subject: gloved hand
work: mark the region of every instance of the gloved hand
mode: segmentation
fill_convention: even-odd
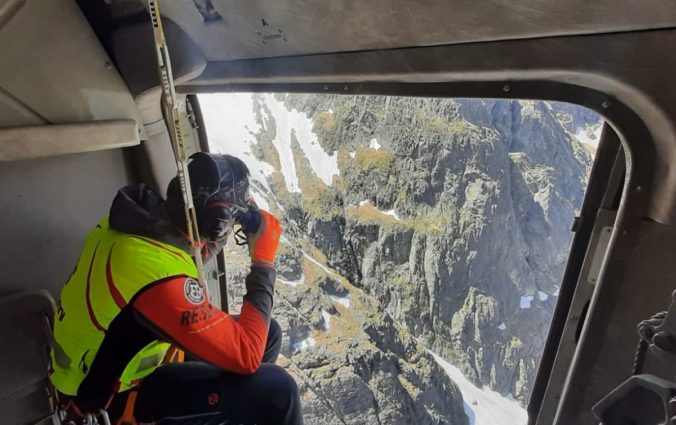
[[[249,249],[253,265],[270,268],[274,268],[274,261],[276,252],[282,232],[282,228],[278,218],[263,209],[257,211],[260,215],[260,224],[256,232],[247,234]]]
[[[255,234],[258,230],[262,220],[260,212],[258,208],[254,203],[248,204],[248,211],[240,215],[236,219],[237,223],[241,226],[244,233],[248,235],[249,234]]]

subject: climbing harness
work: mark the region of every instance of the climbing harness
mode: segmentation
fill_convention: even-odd
[[[63,407],[59,408],[53,417],[54,424],[71,425],[113,425],[106,410],[101,408],[97,413],[82,413],[75,404],[73,399],[70,399]],[[114,425],[139,425],[134,415],[134,412],[141,380],[136,386],[128,391],[127,399],[121,417],[115,421]],[[167,352],[162,363],[167,364],[175,362],[180,363],[184,361],[184,352],[173,345]]]
[[[138,395],[139,388],[141,383],[140,383],[129,391],[122,416],[116,421],[115,425],[139,425],[134,415],[134,411]],[[167,364],[175,362],[180,363],[184,362],[184,352],[173,345],[167,352],[162,363]]]
[[[107,412],[105,409],[101,409],[96,413],[82,413],[77,407],[71,399],[65,406],[59,409],[52,417],[53,422],[60,425],[112,425],[111,421]],[[127,425],[127,423],[118,421],[115,425]],[[131,425],[138,425],[134,421]]]

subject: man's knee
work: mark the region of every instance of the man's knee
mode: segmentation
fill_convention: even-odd
[[[294,378],[283,368],[279,367],[280,371],[280,388],[284,393],[289,395],[290,398],[297,398],[299,394],[299,390],[296,382]]]
[[[268,332],[268,339],[275,342],[277,341],[281,341],[282,333],[281,327],[278,322],[274,319],[271,319]]]
[[[282,340],[282,332],[281,328],[279,324],[275,319],[271,319],[268,331],[268,336],[266,344],[266,353],[264,356],[264,362],[269,363],[275,363],[279,354],[281,350]]]
[[[270,392],[269,396],[271,400],[275,400],[277,405],[280,407],[286,407],[290,404],[297,403],[299,396],[299,390],[295,380],[286,370],[279,366],[275,365],[262,365],[260,372],[264,374],[264,379],[266,382],[266,386]]]

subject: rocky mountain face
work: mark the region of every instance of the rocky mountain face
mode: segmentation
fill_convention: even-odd
[[[285,330],[283,364],[298,378],[304,398],[307,423],[350,424],[373,423],[392,424],[481,423],[483,401],[463,400],[460,390],[428,351],[451,363],[478,388],[487,387],[526,405],[536,373],[572,237],[570,226],[581,201],[592,157],[590,148],[574,136],[583,130],[591,141],[601,125],[598,117],[574,106],[551,102],[322,95],[240,95],[200,96],[212,150],[239,155],[251,167],[254,194],[260,206],[277,214],[284,221],[285,233],[278,260],[278,281],[274,316]],[[228,273],[238,301],[246,268],[245,252],[230,244]],[[515,402],[505,401],[520,415],[526,416]]]

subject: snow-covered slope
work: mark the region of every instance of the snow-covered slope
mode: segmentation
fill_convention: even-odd
[[[210,146],[214,152],[230,154],[242,158],[250,168],[253,180],[260,183],[264,190],[259,190],[254,186],[253,193],[259,206],[268,209],[271,194],[267,179],[275,171],[271,165],[258,159],[252,152],[252,148],[257,142],[256,136],[263,128],[256,118],[254,107],[254,94],[244,93],[235,94],[208,94],[199,96]],[[292,148],[292,144],[295,139],[309,162],[313,173],[329,187],[332,183],[333,176],[340,175],[335,151],[332,155],[327,154],[318,142],[316,134],[312,131],[313,121],[304,114],[287,108],[271,94],[257,95],[265,114],[271,115],[275,123],[275,136],[272,142],[280,159],[280,166],[287,190],[291,193],[301,193]]]
[[[469,425],[525,425],[528,419],[527,412],[515,401],[504,397],[498,393],[487,388],[480,389],[473,384],[455,367],[432,351],[428,351],[445,371],[448,375],[459,387],[463,397],[465,414],[469,417]]]
[[[228,154],[238,157],[246,163],[251,173],[251,178],[262,186],[269,194],[270,190],[267,179],[274,171],[273,167],[269,164],[256,158],[252,152],[252,147],[258,143],[255,134],[261,130],[261,126],[256,120],[253,105],[253,96],[249,94],[207,94],[198,96],[203,114],[207,135],[212,152]],[[269,209],[269,205],[264,194],[257,186],[253,184],[251,192],[257,204],[264,209]]]
[[[276,136],[273,142],[280,156],[282,172],[284,175],[289,192],[300,192],[291,146],[293,134],[299,144],[301,149],[307,158],[313,171],[327,186],[331,186],[333,176],[339,174],[336,152],[328,156],[319,143],[316,135],[313,131],[313,121],[305,115],[295,110],[288,110],[281,101],[268,94],[262,96],[263,104],[268,107],[276,123]]]

